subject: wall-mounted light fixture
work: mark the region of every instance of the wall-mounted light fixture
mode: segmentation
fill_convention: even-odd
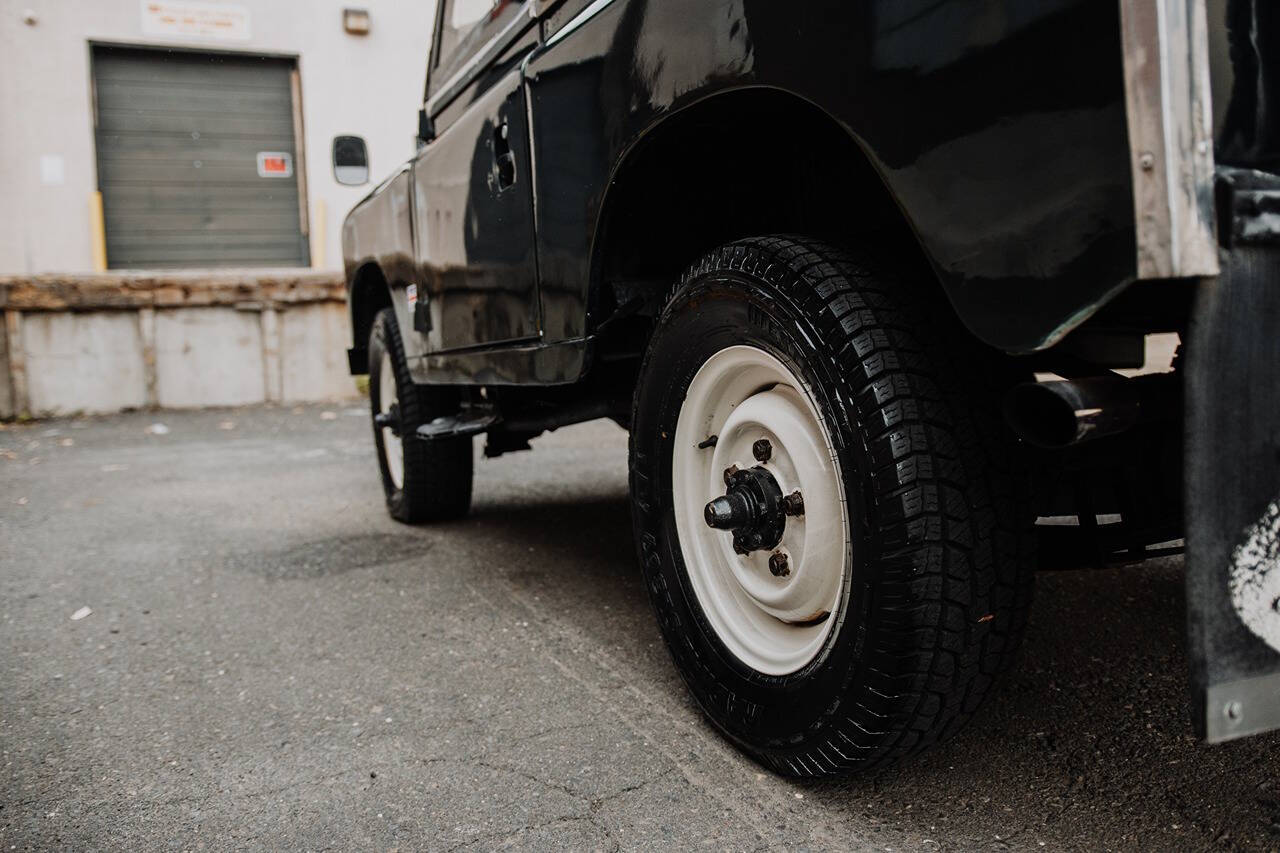
[[[343,12],[343,27],[347,33],[355,35],[367,35],[370,31],[371,22],[369,13],[367,9],[345,8]]]

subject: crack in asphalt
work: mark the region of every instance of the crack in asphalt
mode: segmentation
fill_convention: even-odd
[[[757,812],[769,815],[773,826],[791,816],[790,810],[780,807],[793,805],[775,794],[771,803],[730,795],[689,762],[683,760],[644,725],[635,714],[609,696],[609,688],[599,685],[585,673],[567,664],[544,645],[541,650],[542,656],[565,675],[586,690],[612,712],[625,726],[664,756],[691,787],[717,802],[761,839],[772,837],[774,829],[754,817]],[[695,733],[689,722],[663,708],[632,684],[618,663],[604,652],[588,643],[579,632],[543,610],[506,578],[499,575],[504,592],[512,602],[535,618],[529,624],[535,626],[548,638],[554,637],[571,646],[577,659],[587,659],[606,672],[643,706],[686,735],[704,734],[705,730]],[[738,776],[743,775],[736,767],[739,756],[728,754],[728,748],[719,743],[711,748],[719,753],[718,757],[729,772]],[[849,837],[838,839],[819,827],[811,825],[810,832],[813,840],[832,845],[850,844]],[[501,608],[469,582],[467,590],[500,612]],[[703,739],[703,746],[716,742]],[[731,786],[743,791],[746,785]]]

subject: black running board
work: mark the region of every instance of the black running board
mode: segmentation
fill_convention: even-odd
[[[466,409],[456,414],[439,417],[425,424],[418,426],[415,432],[416,439],[431,441],[470,436],[486,432],[501,422],[502,416],[493,411],[486,409]]]
[[[506,418],[489,405],[470,406],[453,415],[442,416],[418,427],[415,432],[416,439],[431,441],[470,436],[491,432],[524,440],[549,430],[606,417],[622,418],[626,411],[625,402],[606,398],[583,398],[551,408],[516,411]]]

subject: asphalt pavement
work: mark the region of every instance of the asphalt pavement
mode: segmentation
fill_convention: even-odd
[[[534,441],[534,451],[477,462],[475,510],[466,520],[430,527],[402,527],[385,515],[364,410],[348,405],[132,414],[0,428],[0,849],[840,849],[919,850],[1280,849],[1280,737],[1272,735],[1209,748],[1192,739],[1186,703],[1181,562],[1173,558],[1127,569],[1043,572],[1021,662],[966,731],[944,747],[892,770],[836,782],[800,783],[769,774],[717,736],[691,703],[656,631],[634,559],[627,506],[625,432],[604,422],[568,428]]]

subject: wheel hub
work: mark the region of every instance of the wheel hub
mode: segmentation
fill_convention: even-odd
[[[376,414],[374,418],[375,424],[378,428],[388,429],[393,437],[402,438],[401,420],[398,403],[392,402],[387,411]]]
[[[704,519],[710,528],[731,531],[734,552],[745,555],[760,550],[772,550],[781,542],[786,520],[785,504],[782,491],[773,475],[761,465],[743,470],[735,467],[725,470],[725,480],[728,488],[726,494],[712,500],[704,507]]]

